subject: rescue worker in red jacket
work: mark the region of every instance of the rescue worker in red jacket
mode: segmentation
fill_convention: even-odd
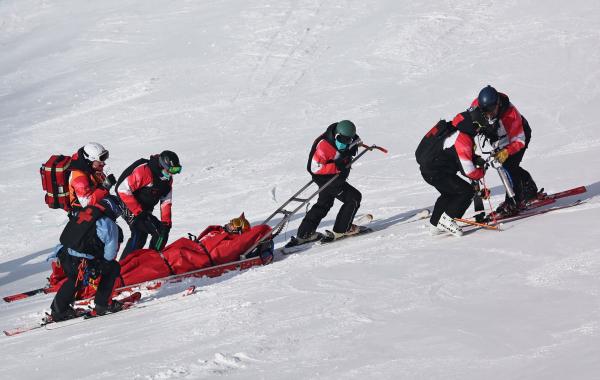
[[[493,87],[489,85],[480,91],[479,95],[472,103],[472,108],[480,108],[487,119],[490,126],[487,129],[486,135],[491,142],[497,145],[498,151],[495,156],[510,175],[515,193],[515,204],[506,200],[496,211],[506,214],[514,213],[524,206],[526,202],[537,197],[538,189],[530,173],[523,169],[520,165],[531,138],[531,129],[527,121],[510,101],[508,96],[499,92]]]
[[[317,240],[320,236],[316,231],[319,224],[333,206],[335,199],[340,200],[343,204],[337,215],[333,229],[336,238],[344,235],[358,232],[358,227],[352,222],[360,205],[362,194],[355,188],[346,182],[350,171],[349,165],[352,159],[357,153],[360,138],[356,133],[356,126],[350,120],[343,120],[329,126],[324,133],[315,140],[310,152],[307,165],[307,169],[316,183],[320,188],[334,176],[339,174],[336,180],[323,190],[319,195],[317,201],[306,214],[299,227],[297,237],[292,237],[292,244],[295,245]]]
[[[485,125],[480,110],[471,111],[467,110],[455,116],[451,123],[456,130],[451,132],[444,140],[442,151],[432,163],[426,167],[421,167],[421,173],[426,182],[435,187],[441,194],[437,199],[430,220],[431,225],[430,233],[434,235],[444,232],[449,232],[456,236],[460,236],[464,233],[454,219],[462,217],[469,206],[475,194],[475,188],[455,173],[459,172],[473,181],[480,180],[484,175],[484,161],[474,153],[474,138]]]
[[[147,159],[139,159],[127,168],[121,175],[116,185],[116,191],[126,208],[124,216],[130,227],[131,235],[121,256],[122,261],[130,252],[144,247],[148,236],[151,235],[150,248],[160,250],[166,245],[172,224],[171,211],[173,175],[180,173],[182,169],[178,156],[174,152],[166,150],[158,155],[154,155]],[[160,222],[152,213],[154,208],[160,201]]]
[[[100,143],[90,142],[82,147],[72,156],[72,160],[70,164],[69,193],[69,199],[72,211],[69,215],[75,215],[78,211],[87,206],[95,206],[109,193],[109,189],[115,184],[115,177],[111,173],[108,177],[104,172],[105,161],[109,158],[109,153]]]

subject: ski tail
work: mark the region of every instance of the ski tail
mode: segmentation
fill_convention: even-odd
[[[3,300],[8,303],[20,300],[31,297],[38,294],[43,294],[48,293],[50,288],[44,287],[36,289],[35,289],[16,294],[3,297]]]

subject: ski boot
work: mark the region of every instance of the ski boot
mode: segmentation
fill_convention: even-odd
[[[114,313],[122,310],[124,305],[121,301],[114,300],[107,306],[99,305],[95,305],[95,308],[86,314],[84,317],[86,319],[92,318],[105,315],[110,313]]]
[[[321,242],[325,243],[334,241],[335,240],[345,237],[352,236],[361,233],[361,227],[357,225],[353,224],[352,224],[348,231],[347,231],[343,233],[339,233],[334,231],[326,230],[325,235],[321,238]]]
[[[44,323],[58,322],[76,318],[84,314],[84,311],[79,309],[75,309],[69,306],[66,310],[62,312],[58,312],[52,309],[50,314],[47,314],[45,318],[43,319]]]
[[[320,240],[323,236],[324,235],[320,233],[315,231],[314,232],[301,236],[296,237],[292,236],[290,240],[284,247],[285,248],[289,248],[313,242]]]
[[[463,235],[463,233],[462,229],[456,222],[456,221],[445,213],[443,213],[438,223],[437,227],[449,232],[453,235],[459,237]]]

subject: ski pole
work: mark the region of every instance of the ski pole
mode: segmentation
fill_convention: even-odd
[[[493,217],[494,224],[495,223],[497,223],[496,216],[494,212],[494,208],[491,201],[491,192],[488,188],[485,181],[485,177],[482,177],[480,181],[483,186],[484,190],[485,191],[489,194],[487,198],[489,207],[490,207],[490,213]],[[480,142],[480,138],[479,140],[478,138],[477,143],[479,150],[483,153],[491,154],[490,155],[486,161],[484,167],[485,168],[489,167],[490,163],[490,157],[493,157],[493,151],[488,152],[484,152]]]

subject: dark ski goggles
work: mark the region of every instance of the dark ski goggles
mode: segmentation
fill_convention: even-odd
[[[107,151],[103,151],[105,152],[102,152],[98,158],[99,158],[99,161],[105,162],[109,157],[109,152]]]
[[[343,144],[350,145],[352,142],[354,138],[354,136],[351,137],[340,134],[336,134],[335,137],[335,139],[339,142]]]

